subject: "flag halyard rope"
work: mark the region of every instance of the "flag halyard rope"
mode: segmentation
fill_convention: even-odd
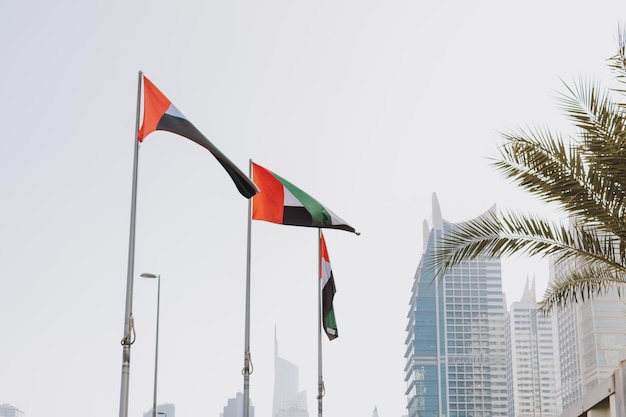
[[[242,375],[250,375],[253,373],[254,369],[251,358],[251,353],[247,351],[243,369],[241,370]]]
[[[134,325],[134,319],[131,314],[129,321],[129,328],[127,332],[123,337],[121,340],[121,345],[131,345],[135,342],[136,338],[136,335]],[[132,333],[132,337],[131,339],[131,335]]]
[[[321,380],[318,386],[318,396],[315,398],[319,400],[322,399],[325,395],[325,387],[324,382],[325,381]]]

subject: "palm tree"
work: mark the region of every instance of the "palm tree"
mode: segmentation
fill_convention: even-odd
[[[596,82],[582,80],[572,86],[565,84],[566,92],[560,96],[559,101],[567,116],[577,129],[577,136],[566,143],[560,134],[545,128],[523,129],[503,134],[504,142],[493,164],[499,173],[546,202],[556,203],[570,218],[571,224],[555,222],[536,215],[511,211],[501,212],[490,211],[486,215],[460,224],[438,242],[438,249],[428,261],[439,278],[453,266],[481,256],[504,257],[515,253],[533,256],[553,256],[557,263],[575,260],[576,268],[569,268],[567,273],[550,283],[540,306],[544,311],[601,294],[610,288],[620,288],[626,284],[626,103],[617,100],[626,96],[626,32],[620,28],[618,39],[618,52],[607,61],[616,76],[618,88],[606,90]]]

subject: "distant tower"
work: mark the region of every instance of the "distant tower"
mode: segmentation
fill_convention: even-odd
[[[373,412],[372,417],[379,417],[377,409],[377,407],[375,407]]]
[[[506,330],[507,338],[507,349],[510,353],[511,359],[508,375],[509,405],[509,416],[516,417],[557,417],[556,386],[556,350],[552,316],[537,311],[534,278],[531,287],[527,278],[525,289],[520,301],[512,303],[509,312]]]
[[[235,398],[228,399],[227,404],[223,409],[223,413],[220,413],[220,417],[243,417],[243,393],[238,392]],[[250,401],[250,411],[249,416],[254,417],[254,407]]]
[[[306,391],[299,391],[299,371],[297,366],[283,359],[278,356],[278,345],[276,331],[275,327],[275,333],[274,360],[275,364],[274,391],[273,408],[272,417],[308,417]]]
[[[437,252],[437,241],[457,225],[443,219],[436,194],[432,196],[432,225],[425,224],[423,252],[415,275],[410,302],[407,327],[405,375],[408,417],[475,416],[506,417],[508,413],[507,388],[507,357],[504,334],[506,315],[506,306],[502,288],[501,263],[499,258],[478,258],[454,267],[439,282],[434,282],[434,271],[427,263],[431,255]]]
[[[0,407],[0,417],[25,417],[25,413],[14,407],[8,404],[1,404]]]

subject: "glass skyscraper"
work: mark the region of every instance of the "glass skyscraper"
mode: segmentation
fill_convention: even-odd
[[[462,264],[449,271],[441,281],[434,282],[434,272],[425,261],[436,249],[436,241],[456,225],[442,219],[437,196],[433,194],[431,224],[424,222],[424,250],[414,278],[407,326],[405,375],[408,417],[503,417],[508,415],[507,386],[507,356],[505,338],[506,305],[502,288],[500,259],[479,259]]]

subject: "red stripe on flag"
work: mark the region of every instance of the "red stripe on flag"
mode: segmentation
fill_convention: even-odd
[[[283,223],[284,200],[284,189],[282,184],[274,176],[272,172],[252,162],[252,179],[260,191],[252,197],[252,220],[261,220],[281,224]]]
[[[160,120],[171,105],[170,100],[148,79],[144,75],[143,79],[144,83],[144,109],[142,125],[138,133],[138,139],[141,143],[146,136],[156,130]]]
[[[324,278],[323,273],[324,275],[324,262],[330,265],[330,261],[324,237],[320,230],[320,252],[321,256],[320,261],[320,279]]]

